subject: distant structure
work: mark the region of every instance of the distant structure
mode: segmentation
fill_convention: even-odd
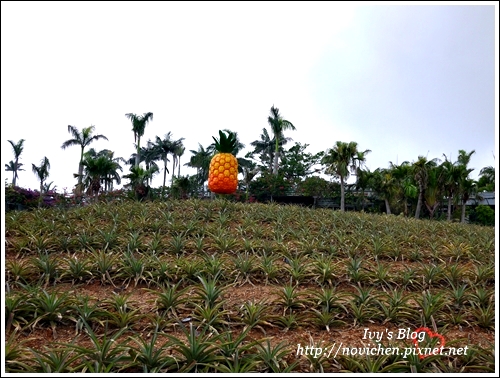
[[[481,193],[477,193],[469,199],[467,200],[466,205],[467,206],[471,206],[475,207],[479,205],[486,205],[493,209],[494,211],[495,207],[495,192],[479,192]]]

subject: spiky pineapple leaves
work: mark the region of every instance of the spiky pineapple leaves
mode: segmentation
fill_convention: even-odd
[[[228,132],[227,136],[224,131],[220,130],[219,131],[219,139],[212,137],[214,139],[215,143],[215,150],[220,153],[229,153],[234,154],[234,150],[236,146],[237,142],[236,136],[235,133],[228,131]]]

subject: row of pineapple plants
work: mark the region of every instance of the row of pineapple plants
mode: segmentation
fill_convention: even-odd
[[[7,260],[7,284],[36,282],[42,280],[46,285],[50,282],[78,282],[96,279],[113,283],[112,275],[119,280],[134,281],[135,285],[140,282],[150,285],[167,281],[177,281],[183,278],[191,280],[201,273],[212,273],[220,270],[225,273],[225,280],[250,282],[255,281],[267,284],[271,281],[278,282],[288,282],[291,278],[295,284],[300,284],[337,285],[342,283],[371,284],[375,286],[391,288],[395,284],[414,289],[425,289],[446,284],[457,286],[461,284],[489,285],[494,281],[494,268],[492,262],[485,261],[475,262],[418,260],[398,263],[388,260],[376,260],[368,254],[342,257],[324,252],[310,255],[295,253],[275,253],[264,250],[260,252],[220,253],[205,252],[173,255],[143,252],[92,250],[76,253],[55,253],[39,252],[30,256]]]
[[[323,285],[302,287],[292,283],[292,277],[289,284],[280,285],[274,284],[270,286],[280,288],[274,291],[278,298],[277,303],[283,303],[285,307],[292,309],[296,307],[321,310],[325,308],[330,312],[331,306],[324,303],[334,304],[334,302],[344,310],[336,315],[345,318],[353,317],[360,321],[367,318],[385,321],[391,320],[400,322],[409,319],[414,322],[422,319],[427,323],[433,314],[440,314],[441,321],[453,324],[467,324],[467,314],[473,316],[478,324],[486,329],[494,325],[494,291],[482,284],[477,285],[465,283],[450,283],[450,287],[439,287],[431,289],[422,289],[421,285],[414,289],[397,284],[382,286],[365,284],[351,285],[342,284],[338,286]],[[29,301],[24,294],[37,289],[53,291],[53,286],[46,288],[48,281],[43,280],[43,286],[35,284],[30,285],[17,282],[18,290],[11,289],[11,283],[7,281],[7,311],[16,319],[17,314],[15,304],[19,305]],[[155,288],[150,290],[172,286],[177,290],[190,288],[196,283],[190,280],[202,277],[211,277],[214,269],[213,265],[207,269],[196,272],[189,266],[191,279],[187,276],[180,278],[176,284],[170,283],[162,277],[161,283],[156,281]],[[116,286],[108,274],[97,273],[101,278],[100,282],[111,285],[118,290],[124,290],[132,282],[137,285],[139,274],[122,279],[123,286]],[[240,284],[242,280],[237,278],[231,283],[221,283],[230,287]],[[365,306],[361,316],[357,319],[357,310],[360,305]],[[36,306],[31,305],[31,319],[37,312]],[[401,306],[412,312],[398,313]],[[226,271],[218,270],[215,275],[226,275]],[[432,303],[431,308],[426,308],[427,303]],[[408,303],[412,301],[412,308]],[[314,305],[317,300],[318,304]]]
[[[119,218],[116,213],[107,214],[99,210],[100,215],[108,216],[108,231],[101,224],[93,230],[89,225],[100,219],[91,214],[77,215],[82,219],[86,219],[88,226],[79,224],[73,219],[68,219],[63,215],[61,219],[62,225],[45,222],[45,216],[41,210],[37,217],[45,226],[19,230],[25,234],[9,242],[15,252],[48,252],[52,250],[74,252],[87,249],[120,250],[135,250],[154,253],[158,250],[168,253],[197,252],[211,250],[215,252],[235,252],[261,250],[269,252],[298,253],[325,252],[333,255],[344,252],[349,255],[366,253],[378,258],[415,261],[431,259],[444,262],[452,261],[483,260],[483,249],[489,261],[493,257],[487,253],[495,247],[493,233],[486,233],[472,242],[464,238],[477,236],[475,232],[463,234],[461,227],[455,227],[456,233],[443,234],[442,225],[438,228],[432,223],[428,229],[405,230],[406,227],[391,227],[385,219],[380,222],[386,229],[373,230],[373,222],[365,233],[361,233],[363,226],[361,221],[357,224],[344,222],[342,229],[328,220],[313,223],[309,221],[305,228],[297,230],[294,224],[295,214],[289,219],[271,223],[264,231],[257,219],[251,219],[248,212],[240,212],[237,216],[244,217],[243,221],[231,231],[225,225],[234,223],[229,214],[223,213],[218,217],[218,224],[211,224],[213,209],[198,212],[204,213],[205,222],[186,217],[174,219],[175,208],[167,208],[168,212],[163,223],[160,216],[166,213],[160,210],[160,214],[140,215],[135,219],[130,215],[126,215],[126,220],[120,223],[127,228],[116,226]],[[13,223],[20,223],[24,220],[9,216]],[[289,226],[286,231],[283,227],[284,221]],[[351,236],[355,227],[355,239]],[[272,234],[265,232],[271,228]],[[149,212],[143,209],[142,214]],[[438,236],[439,243],[434,240]],[[398,230],[404,230],[398,235]],[[113,221],[110,226],[109,218]],[[402,222],[397,218],[396,223]],[[379,235],[384,231],[386,235]]]
[[[6,220],[6,325],[8,329],[6,364],[10,371],[53,371],[56,360],[64,364],[63,371],[351,371],[489,371],[494,369],[494,350],[477,346],[469,356],[404,361],[396,356],[375,361],[350,357],[304,361],[294,357],[294,345],[272,343],[265,334],[275,330],[286,332],[308,327],[324,330],[377,323],[432,326],[444,333],[448,326],[475,327],[490,332],[494,327],[494,229],[475,226],[412,220],[406,218],[343,213],[286,206],[232,203],[222,200],[189,202],[101,204],[64,211],[55,209],[8,213]],[[36,350],[23,347],[22,336],[46,326],[57,340],[58,327],[75,327],[75,343]],[[235,307],[227,302],[225,295],[241,285],[263,285],[273,288],[272,302],[249,300]],[[114,290],[106,299],[74,294],[81,286],[97,282]],[[131,302],[124,292],[145,291],[149,296],[149,311]],[[80,342],[83,338],[112,354],[110,360],[103,361]],[[143,364],[145,351],[153,353],[162,363]],[[188,358],[191,348],[207,352],[206,359]],[[163,339],[164,348],[153,348],[153,337]],[[248,334],[253,328],[261,334],[260,339],[250,338]],[[112,346],[105,344],[120,338],[122,342]],[[228,342],[234,350],[227,354]],[[75,291],[66,291],[70,283]],[[59,285],[65,285],[65,291],[58,290]],[[236,334],[241,340],[234,346]]]
[[[390,320],[394,314],[403,314],[410,325],[423,321],[416,316],[412,320],[411,309],[401,292],[394,291],[385,298],[370,298],[368,290],[361,290],[347,303],[339,301],[340,294],[327,289],[307,299],[303,297],[291,286],[285,287],[272,307],[262,301],[247,301],[236,309],[224,306],[223,296],[224,290],[213,281],[201,279],[202,285],[181,290],[174,286],[166,287],[152,299],[152,315],[145,315],[128,295],[118,293],[100,300],[78,295],[74,301],[71,293],[58,293],[31,289],[24,294],[22,303],[16,304],[13,327],[21,332],[34,327],[52,328],[53,338],[57,341],[57,328],[66,323],[74,324],[75,338],[73,343],[55,346],[56,342],[50,346],[50,353],[70,353],[80,359],[80,364],[65,366],[64,371],[81,371],[83,365],[96,361],[82,354],[81,343],[83,338],[90,338],[93,344],[99,345],[108,334],[127,334],[119,349],[125,362],[134,350],[129,343],[139,337],[146,338],[152,334],[161,335],[174,342],[165,344],[164,350],[157,348],[156,353],[163,355],[171,355],[176,346],[187,344],[181,338],[173,339],[172,330],[193,328],[197,338],[193,343],[199,340],[200,333],[206,332],[212,335],[229,335],[228,330],[244,333],[253,328],[261,330],[264,336],[273,326],[285,330],[293,330],[308,323],[319,329],[335,329],[358,319],[361,325],[369,319],[362,319],[353,311],[352,319],[338,317],[348,307],[355,309],[376,309],[375,304],[385,320]],[[43,365],[29,364],[41,351],[30,349],[32,355],[23,355],[18,344],[8,342],[7,360],[13,371],[48,371]],[[422,297],[422,312],[438,298],[427,294]],[[135,371],[130,364],[113,366],[114,371]],[[469,356],[464,356],[453,361],[458,366],[467,367]],[[439,321],[439,314],[428,312],[429,322]],[[248,344],[257,347],[257,343],[269,342],[264,338]],[[249,360],[256,358],[246,349],[250,356],[238,351]],[[195,296],[186,296],[186,289],[194,292]],[[259,371],[268,371],[269,366],[261,366]],[[204,366],[211,371],[224,371],[211,367]],[[29,322],[24,326],[19,324],[20,320]],[[177,367],[172,371],[186,371]],[[188,321],[190,326],[184,325],[182,321]],[[294,354],[288,347],[289,356]],[[401,320],[394,323],[402,326]],[[13,358],[13,353],[18,353],[17,358]],[[186,311],[191,315],[187,318]],[[442,333],[445,327],[440,327]],[[110,338],[116,340],[116,335]],[[154,365],[146,368],[153,369]]]
[[[293,326],[299,326],[299,319],[316,319],[320,328],[328,328],[330,320],[340,320],[344,323],[351,320],[361,325],[368,320],[387,322],[430,325],[431,321],[441,325],[450,324],[467,325],[472,322],[486,329],[494,327],[495,311],[493,302],[494,292],[481,286],[469,290],[466,283],[456,287],[412,292],[400,287],[388,289],[371,286],[323,287],[303,287],[290,284],[282,286],[273,285],[274,302],[267,304],[265,311],[276,314],[283,310],[283,316],[290,310],[300,310],[298,314],[294,314],[296,321]],[[73,304],[68,296],[68,291],[61,292],[51,288],[43,288],[37,285],[27,285],[19,284],[19,290],[7,289],[5,302],[7,329],[14,324],[17,329],[25,325],[34,328],[40,315],[45,316],[44,309],[52,307],[45,304],[47,300],[63,306],[64,311],[56,310],[55,315],[73,311],[69,318],[74,319],[75,311],[70,309]],[[180,298],[185,291],[195,292],[195,283],[184,285],[181,281],[176,284],[164,284],[149,290],[156,291],[155,306],[166,307],[164,298],[171,298],[174,292],[182,293],[175,296]],[[126,290],[126,286],[120,286],[110,290],[118,292]],[[186,297],[193,305],[197,301],[191,297]],[[284,317],[274,319],[278,322],[283,322]],[[202,281],[204,276],[197,276]],[[76,294],[71,290],[72,296]]]

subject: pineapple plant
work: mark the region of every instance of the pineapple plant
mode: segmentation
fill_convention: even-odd
[[[222,194],[230,194],[236,191],[238,183],[238,163],[236,157],[232,154],[237,142],[235,134],[229,131],[227,136],[223,131],[219,130],[219,139],[213,138],[215,142],[215,149],[217,152],[211,160],[209,168],[208,188],[211,192]]]

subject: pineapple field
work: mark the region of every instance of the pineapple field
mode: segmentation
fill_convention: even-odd
[[[257,372],[286,373],[398,372],[495,373],[495,229],[491,227],[352,212],[344,212],[287,205],[230,202],[222,196],[214,200],[120,201],[103,202],[67,209],[42,209],[10,212],[5,214],[5,357],[3,369],[8,373],[132,373],[151,372],[174,373],[230,373]]]

